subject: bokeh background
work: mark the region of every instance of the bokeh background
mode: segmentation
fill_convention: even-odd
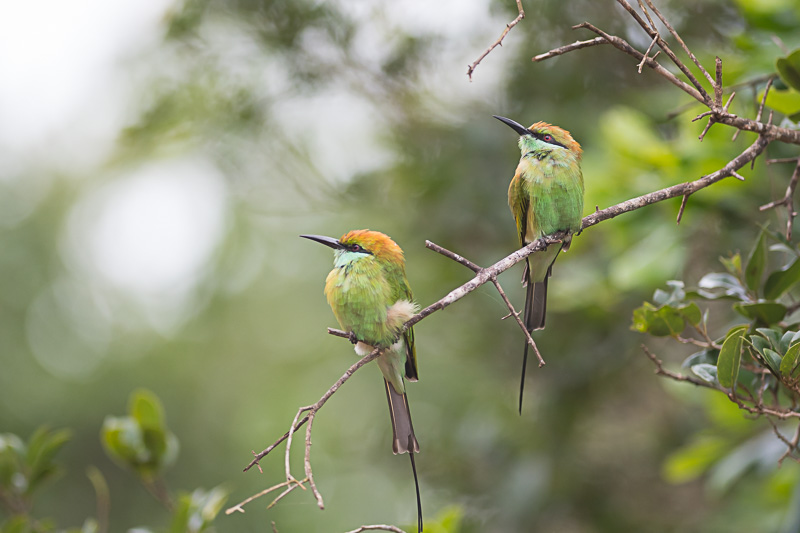
[[[746,133],[733,143],[730,130],[716,125],[701,144],[688,97],[611,47],[592,47],[537,65],[531,56],[591,34],[569,28],[586,20],[645,49],[650,41],[612,0],[526,1],[526,17],[478,67],[470,82],[465,71],[516,15],[514,1],[212,0],[121,2],[78,0],[4,3],[0,10],[0,429],[26,437],[42,424],[74,431],[60,458],[66,472],[37,501],[35,513],[72,527],[95,512],[95,496],[85,468],[97,465],[110,484],[112,531],[167,525],[170,516],[137,482],[105,456],[98,436],[105,416],[125,414],[129,393],[142,386],[159,395],[182,449],[166,480],[173,490],[227,485],[231,504],[283,479],[283,455],[274,453],[262,462],[263,472],[241,473],[251,456],[284,433],[299,406],[314,403],[356,358],[348,342],[325,334],[336,323],[321,291],[332,261],[331,251],[297,237],[303,232],[337,236],[364,227],[389,233],[406,251],[408,277],[420,305],[428,305],[470,278],[470,271],[424,248],[426,238],[487,266],[517,247],[505,193],[519,156],[514,133],[490,116],[497,113],[528,124],[542,119],[569,129],[585,149],[586,213],[717,169],[753,141]],[[744,183],[729,179],[692,197],[679,227],[674,223],[680,200],[669,201],[607,221],[582,233],[558,263],[550,288],[548,328],[535,336],[548,366],[530,369],[523,415],[517,413],[516,400],[523,339],[492,286],[486,286],[416,326],[421,379],[408,394],[422,451],[417,460],[426,518],[456,513],[465,532],[768,531],[784,524],[798,476],[794,462],[776,468],[781,449],[765,443],[766,458],[758,469],[748,462],[720,481],[707,473],[720,452],[761,437],[767,423],[747,421],[723,399],[655,377],[639,346],[646,338],[630,330],[630,312],[670,278],[693,283],[727,253],[748,250],[761,225],[779,217],[756,207],[783,194],[789,171],[759,162]],[[320,512],[310,494],[297,491],[269,511],[266,498],[214,523],[218,532],[281,531],[344,531],[368,523],[414,524],[414,491],[407,458],[390,454],[390,429],[379,370],[372,365],[358,372],[321,411],[315,423],[312,465],[327,508]],[[704,63],[722,56],[728,85],[773,73],[775,58],[800,45],[800,10],[794,0],[678,0],[658,3]],[[757,91],[740,86],[734,112],[753,116]],[[513,302],[523,303],[518,267],[500,277]],[[690,352],[650,343],[673,366]],[[793,155],[776,145],[769,156]]]

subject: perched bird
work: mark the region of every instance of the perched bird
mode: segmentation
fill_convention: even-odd
[[[365,356],[379,346],[383,351],[376,361],[384,377],[393,431],[393,454],[409,453],[413,470],[417,495],[419,531],[422,531],[422,516],[414,454],[419,452],[419,445],[414,433],[406,394],[404,377],[410,381],[418,381],[418,374],[413,327],[403,332],[403,326],[417,311],[405,272],[405,263],[402,249],[388,236],[380,232],[367,230],[353,230],[338,239],[315,235],[300,235],[305,238],[321,243],[334,249],[334,267],[327,277],[324,292],[336,318],[342,328],[350,333],[357,355]]]
[[[584,198],[584,186],[581,168],[581,147],[566,130],[543,122],[536,122],[529,129],[510,119],[494,115],[496,119],[502,121],[520,135],[518,143],[521,151],[521,157],[508,190],[508,202],[516,223],[520,245],[524,246],[542,237],[558,232],[565,232],[566,236],[560,244],[551,244],[546,250],[528,255],[523,276],[523,285],[527,287],[524,321],[529,332],[545,327],[547,283],[559,251],[569,249],[572,234],[580,230]],[[519,408],[521,413],[528,348],[526,341],[520,387]]]

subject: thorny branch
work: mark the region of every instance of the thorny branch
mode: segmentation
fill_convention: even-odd
[[[498,46],[502,46],[502,42],[511,29],[519,23],[525,16],[521,0],[516,0],[518,11],[518,15],[514,20],[507,24],[500,37],[485,50],[478,59],[468,66],[467,74],[470,81],[472,81],[472,75],[478,65],[492,50]]]
[[[642,53],[620,37],[609,34],[587,22],[576,25],[572,29],[587,29],[599,36],[592,39],[565,45],[533,57],[534,63],[583,48],[604,44],[609,44],[636,59],[640,73],[645,65],[709,109],[694,119],[709,117],[709,121],[702,135],[715,123],[731,126],[737,130],[758,133],[756,140],[740,154],[719,170],[705,176],[643,195],[593,213],[583,219],[581,230],[630,211],[672,198],[682,197],[678,222],[683,214],[689,196],[727,177],[744,178],[736,172],[754,160],[774,141],[800,145],[800,131],[774,126],[771,114],[766,123],[761,121],[762,102],[756,120],[740,117],[728,111],[735,92],[723,106],[722,59],[716,58],[713,77],[702,65],[651,0],[636,0],[645,17],[640,16],[626,0],[616,0],[651,38],[650,46]],[[286,481],[272,486],[228,509],[227,513],[244,512],[243,506],[253,500],[280,489],[284,489],[273,501],[271,506],[296,488],[310,486],[320,508],[324,508],[323,500],[314,483],[310,460],[311,434],[314,417],[330,397],[360,368],[379,356],[380,350],[376,349],[349,368],[345,373],[316,403],[299,409],[287,433],[254,457],[244,470],[249,470],[281,443],[287,441],[285,459]],[[564,236],[558,234],[542,238],[514,252],[487,268],[482,268],[463,257],[428,241],[425,246],[473,270],[475,276],[437,301],[424,308],[405,323],[404,331],[428,316],[452,304],[484,284],[492,281],[511,313],[525,333],[526,338],[539,357],[541,367],[544,363],[533,340],[497,280],[497,276],[535,252],[543,250],[549,244],[560,242]],[[755,396],[747,391],[747,403],[734,393],[712,383],[666,370],[662,362],[643,345],[643,350],[656,366],[656,374],[722,392],[742,409],[752,414],[778,420],[800,419],[800,413],[764,404],[761,389]],[[289,471],[289,458],[292,435],[306,423],[304,478],[298,481]],[[648,8],[665,27],[700,71],[712,89],[713,97],[672,50],[657,29]],[[786,237],[790,237],[793,217],[793,197],[800,175],[800,158],[773,160],[768,162],[797,162],[784,198],[761,207],[764,210],[784,205],[789,213]],[[516,0],[519,15],[508,24],[501,35],[467,70],[470,80],[476,67],[525,16],[521,0]],[[662,51],[690,83],[680,79],[655,59]],[[370,530],[382,530],[403,533],[397,526],[371,525],[362,527],[347,533],[357,533]],[[784,458],[800,443],[800,427],[789,441],[774,428],[789,449]],[[329,334],[350,339],[350,333],[329,328]],[[659,49],[655,54],[649,55],[656,45]]]
[[[285,460],[287,481],[272,487],[230,508],[226,512],[244,512],[242,506],[256,498],[285,487],[274,503],[296,488],[305,488],[306,482],[311,487],[320,508],[325,507],[313,481],[310,459],[311,431],[314,416],[330,397],[360,368],[377,357],[380,351],[376,349],[349,368],[345,373],[315,404],[300,408],[287,433],[261,452],[245,467],[245,471],[255,465],[283,441],[288,441]],[[438,252],[473,270],[475,276],[440,299],[424,308],[405,323],[404,331],[433,313],[449,306],[484,284],[492,282],[505,297],[496,277],[535,252],[543,250],[549,244],[560,243],[564,235],[555,234],[537,240],[514,252],[486,268],[482,268],[463,257],[426,240],[426,247]],[[696,180],[661,189],[595,212],[583,219],[582,230],[624,213],[675,197],[689,195],[732,175],[763,151],[768,142],[764,136],[759,136],[753,144],[721,169]],[[305,478],[300,481],[290,474],[288,457],[292,436],[306,421]],[[512,316],[517,320],[540,359],[540,367],[543,362],[536,346],[510,302],[504,297]],[[329,328],[328,332],[332,335],[347,338],[351,337],[348,332]],[[308,411],[304,419],[299,416]]]
[[[535,62],[542,61],[581,48],[602,44],[610,44],[621,51],[635,58],[697,101],[709,108],[714,122],[731,126],[739,130],[754,132],[765,136],[770,140],[776,140],[787,143],[800,145],[800,131],[776,126],[768,122],[761,122],[760,118],[753,120],[737,116],[723,107],[720,100],[709,95],[700,81],[694,76],[686,65],[677,57],[652,24],[642,18],[626,0],[616,1],[629,13],[672,62],[690,82],[683,81],[657,61],[654,57],[645,55],[619,36],[611,35],[588,22],[575,25],[572,29],[587,29],[600,36],[592,40],[579,42],[555,48],[546,53],[536,55],[531,59]],[[715,79],[703,68],[704,75],[714,90],[715,97],[722,91],[722,64],[721,59],[714,72],[719,74]],[[697,61],[683,41],[678,40],[693,61]],[[651,1],[647,1],[648,6],[660,17],[664,17],[653,6]],[[676,31],[669,25],[665,24],[672,32]]]
[[[366,525],[345,533],[360,533],[364,531],[370,531],[375,530],[388,531],[396,533],[406,533],[401,529],[392,525]]]
[[[760,210],[763,211],[783,205],[787,210],[787,223],[785,233],[787,240],[791,240],[792,236],[792,232],[793,220],[797,213],[794,211],[793,202],[793,198],[800,176],[800,157],[796,161],[796,165],[783,199],[771,202],[760,207]],[[768,165],[771,162],[767,161]]]
[[[766,406],[760,393],[755,397],[749,394],[749,399],[752,405],[746,403],[739,398],[733,390],[726,389],[717,384],[693,377],[670,371],[663,367],[663,362],[659,359],[648,349],[646,345],[642,344],[642,349],[655,366],[655,373],[676,381],[685,382],[720,392],[724,394],[741,409],[757,416],[764,416],[769,422],[778,438],[787,445],[787,450],[779,460],[779,464],[787,457],[791,457],[796,460],[791,454],[798,446],[800,439],[800,422],[792,440],[788,440],[780,433],[773,419],[782,420],[800,420],[800,414],[796,411],[782,408],[778,406]]]

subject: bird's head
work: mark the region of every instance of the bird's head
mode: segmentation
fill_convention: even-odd
[[[578,142],[574,140],[568,131],[545,122],[535,122],[529,129],[514,121],[504,117],[492,115],[507,125],[520,135],[519,146],[523,157],[529,154],[540,156],[556,156],[569,154],[580,161],[582,150]]]
[[[335,249],[335,266],[342,266],[353,261],[374,259],[381,263],[390,263],[404,265],[403,250],[388,236],[380,232],[365,229],[350,231],[337,240],[330,237],[315,235],[301,235],[301,237],[315,241]]]

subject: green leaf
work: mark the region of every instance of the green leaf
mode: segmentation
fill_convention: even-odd
[[[726,388],[733,388],[737,380],[741,361],[743,337],[748,329],[748,325],[734,327],[730,330],[721,348],[717,364],[717,375],[720,385]]]
[[[787,308],[783,305],[776,302],[761,302],[748,304],[742,303],[738,303],[734,304],[733,309],[740,314],[748,319],[757,321],[761,324],[768,325],[775,324],[781,321],[786,316]]]
[[[765,234],[762,230],[754,247],[751,251],[747,261],[744,273],[745,281],[747,288],[753,291],[758,289],[767,261],[767,250]]]
[[[714,384],[718,384],[717,372],[717,368],[715,365],[707,364],[698,364],[691,367],[692,372],[705,381]]]
[[[719,350],[713,349],[705,349],[691,355],[684,360],[681,366],[685,368],[690,368],[693,366],[700,364],[709,364],[713,366],[716,366]]]
[[[780,340],[778,352],[782,354],[785,354],[792,342],[792,340],[797,334],[797,332],[789,330],[784,333]]]
[[[777,373],[780,371],[780,367],[782,360],[780,354],[768,348],[763,351],[764,357],[768,365],[773,371]]]
[[[678,311],[688,323],[695,326],[699,325],[702,319],[702,313],[699,307],[696,303],[692,302],[691,303],[678,307]]]
[[[766,299],[773,300],[777,299],[800,280],[800,259],[796,259],[790,266],[782,270],[776,271],[770,274],[764,286],[764,296]]]
[[[791,346],[783,357],[779,367],[781,375],[788,377],[797,378],[800,374],[800,342]]]
[[[763,350],[770,347],[769,341],[763,337],[759,335],[750,335],[750,341],[753,346],[759,353],[763,355]]]
[[[765,337],[769,341],[770,345],[773,349],[778,350],[780,345],[780,340],[782,335],[782,331],[772,328],[756,328],[756,331]]]
[[[788,86],[800,92],[800,49],[797,49],[784,58],[778,58],[776,61],[776,68],[782,81]]]
[[[632,329],[655,336],[668,336],[675,335],[684,329],[684,322],[682,317],[674,308],[668,307],[657,308],[648,302],[645,302],[642,307],[636,309],[633,313],[633,320]]]
[[[740,253],[736,253],[729,258],[720,257],[719,259],[727,271],[733,276],[738,279],[742,272],[742,265]]]
[[[148,451],[144,444],[141,427],[132,417],[106,417],[101,432],[102,442],[108,454],[114,459],[131,468],[136,469],[150,460]]]
[[[192,533],[204,531],[209,527],[222,509],[229,494],[228,490],[221,485],[208,491],[198,488],[190,494],[185,493],[180,495],[170,528],[170,533]]]
[[[144,389],[138,389],[132,393],[129,403],[129,413],[143,428],[152,429],[161,429],[165,428],[165,419],[163,406],[157,396],[151,391]]]
[[[698,283],[699,290],[696,292],[702,297],[708,299],[715,299],[725,297],[730,297],[742,300],[747,300],[747,292],[738,279],[730,274],[717,272],[706,274]]]
[[[737,384],[744,387],[748,391],[752,392],[756,390],[759,385],[761,380],[760,375],[754,373],[745,369],[746,368],[741,368],[737,380]]]
[[[682,483],[694,480],[704,473],[713,463],[723,456],[729,446],[728,441],[720,437],[708,436],[700,436],[692,442],[673,453],[666,460],[662,469],[663,476],[669,483]]]

